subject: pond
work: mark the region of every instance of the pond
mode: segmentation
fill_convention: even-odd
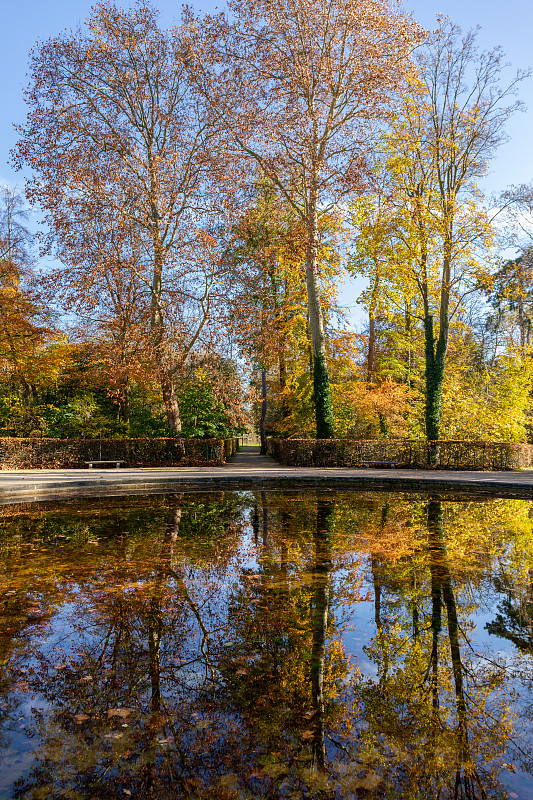
[[[95,800],[121,798],[224,800],[294,798],[474,799],[533,798],[532,764],[533,678],[533,506],[520,499],[475,499],[372,492],[249,491],[178,494],[6,506],[0,509],[0,798]]]

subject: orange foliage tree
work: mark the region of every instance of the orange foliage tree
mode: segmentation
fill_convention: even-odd
[[[25,225],[27,215],[21,195],[7,187],[0,187],[0,367],[4,376],[4,381],[21,390],[22,400],[26,405],[31,404],[36,394],[36,384],[58,368],[64,356],[62,348],[45,348],[57,337],[50,325],[50,315],[44,313],[35,289],[30,250],[31,236]]]
[[[68,32],[36,46],[30,58],[31,83],[27,95],[29,112],[26,124],[22,126],[15,161],[32,167],[33,177],[27,185],[28,198],[43,209],[65,269],[53,278],[72,307],[90,309],[94,318],[99,313],[114,330],[119,360],[125,358],[125,324],[135,350],[140,343],[160,382],[171,435],[180,434],[181,422],[175,387],[181,369],[204,333],[210,316],[210,296],[219,265],[217,241],[209,232],[214,207],[219,207],[224,194],[219,183],[215,193],[213,131],[191,94],[180,55],[178,33],[159,29],[156,12],[143,3],[126,12],[111,3],[95,6],[83,30]]]

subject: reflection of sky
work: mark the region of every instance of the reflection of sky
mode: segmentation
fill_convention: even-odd
[[[515,677],[515,688],[514,709],[518,716],[514,723],[514,741],[520,746],[531,742],[531,717],[525,717],[523,713],[533,702],[532,684],[533,676],[533,655],[522,653],[511,641],[490,633],[486,626],[495,620],[502,599],[508,597],[508,591],[501,594],[496,593],[488,575],[480,583],[478,595],[470,589],[469,601],[475,603],[475,608],[468,617],[469,626],[468,635],[469,647],[460,633],[461,657],[473,676],[482,669],[487,659],[500,665],[511,678]],[[374,611],[373,583],[367,574],[363,588],[372,594],[371,600],[361,602],[351,608],[351,620],[355,628],[344,633],[343,638],[347,651],[354,655],[363,678],[377,680],[378,676],[377,666],[365,654],[364,647],[376,634]],[[513,791],[519,800],[533,800],[533,783],[531,774],[522,771],[506,769],[498,777],[509,793]],[[399,599],[397,594],[387,592],[386,586],[382,586],[381,602],[384,609],[382,613],[384,618],[392,619],[393,615],[387,601],[393,603]],[[505,762],[511,764],[516,761],[517,751],[511,746],[507,752]],[[445,637],[447,630],[446,612],[443,608],[441,637]],[[461,627],[461,597],[457,596],[459,621]],[[528,686],[524,682],[524,675],[529,677]]]
[[[351,620],[354,630],[346,630],[343,635],[343,640],[349,653],[353,655],[356,663],[364,677],[373,678],[377,678],[377,668],[374,662],[370,661],[364,652],[363,648],[375,634],[374,609],[373,599],[370,601],[362,601],[352,608],[352,613]]]

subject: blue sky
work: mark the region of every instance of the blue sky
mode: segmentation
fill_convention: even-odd
[[[89,0],[77,0],[73,3],[66,0],[25,0],[25,2],[9,2],[3,10],[0,34],[0,107],[2,111],[0,122],[0,183],[23,183],[23,176],[9,165],[9,152],[17,140],[13,124],[24,120],[25,112],[23,97],[29,52],[37,40],[51,37],[82,22],[88,14],[92,4]],[[435,28],[437,14],[445,14],[465,29],[481,25],[479,44],[484,49],[490,49],[497,45],[502,47],[513,69],[526,68],[533,64],[533,49],[531,45],[531,32],[533,28],[533,6],[529,0],[462,0],[405,0],[405,6],[425,28]],[[509,185],[533,181],[533,160],[531,152],[533,137],[533,79],[529,78],[519,86],[519,95],[528,108],[525,113],[518,113],[508,124],[509,141],[498,150],[484,183],[487,193],[497,193]],[[172,0],[162,0],[155,4],[161,11],[163,24],[170,24],[180,16],[180,5]],[[194,4],[197,9],[206,11],[223,6],[222,2],[203,0]],[[354,302],[354,287],[346,287],[346,302]]]
[[[27,55],[37,39],[45,39],[84,21],[92,4],[83,0],[72,3],[65,0],[25,0],[25,2],[10,2],[3,11],[2,18],[0,54],[0,107],[2,111],[0,123],[0,181],[20,181],[21,177],[8,165],[9,151],[16,141],[13,123],[24,120],[23,89],[26,83]],[[424,27],[434,28],[437,13],[445,14],[465,29],[481,24],[480,43],[483,48],[490,48],[500,44],[514,68],[526,68],[533,64],[533,49],[531,45],[531,33],[533,26],[533,5],[527,0],[463,0],[406,0],[405,6]],[[526,113],[517,114],[507,127],[511,140],[498,151],[485,184],[488,191],[496,192],[512,183],[527,182],[533,179],[533,159],[531,155],[533,124],[533,78],[520,84],[520,96],[529,108]],[[161,11],[163,24],[169,24],[179,16],[181,6],[173,0],[162,0],[155,4]],[[202,10],[212,10],[218,3],[204,0],[195,6]]]

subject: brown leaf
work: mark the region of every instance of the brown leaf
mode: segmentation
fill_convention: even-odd
[[[109,717],[118,717],[124,719],[132,713],[132,709],[126,708],[117,708],[115,709],[108,709],[107,713]]]

